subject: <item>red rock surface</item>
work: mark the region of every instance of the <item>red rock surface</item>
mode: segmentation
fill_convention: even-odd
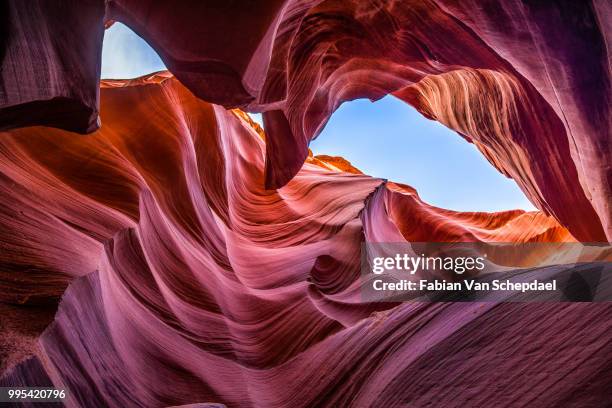
[[[611,322],[608,304],[370,303],[361,300],[358,284],[361,242],[404,242],[422,239],[446,241],[573,241],[567,230],[545,214],[516,211],[497,213],[457,213],[423,204],[413,188],[337,169],[338,160],[309,159],[295,177],[279,190],[264,190],[265,135],[244,114],[200,101],[167,72],[130,81],[104,81],[101,93],[102,128],[86,138],[44,126],[0,134],[0,164],[3,199],[0,209],[1,241],[0,264],[11,266],[0,275],[0,297],[4,303],[53,304],[67,287],[54,320],[34,343],[48,318],[37,317],[33,324],[16,329],[7,324],[23,314],[23,307],[2,315],[0,324],[11,337],[1,344],[2,358],[10,363],[0,383],[12,385],[54,384],[71,390],[68,406],[162,406],[216,401],[231,406],[428,406],[446,406],[579,404],[594,407],[607,394]]]
[[[103,0],[69,0],[56,3],[43,0],[22,1],[18,0],[7,0],[0,3],[0,130],[23,126],[40,125],[52,126],[81,133],[93,132],[99,127],[98,89],[100,70],[105,8]]]
[[[358,283],[363,242],[546,242],[609,241],[612,236],[610,217],[610,4],[604,1],[520,2],[516,0],[364,1],[360,0],[210,1],[99,0],[50,2],[9,0],[0,4],[0,343],[0,386],[55,386],[69,388],[68,406],[165,406],[212,402],[236,406],[449,406],[605,406],[609,401],[612,310],[608,303],[377,303],[364,301]],[[343,158],[309,155],[308,144],[342,102],[361,97],[376,99],[391,93],[471,141],[494,166],[515,180],[541,212],[464,213],[437,208],[423,202],[413,188],[364,175]],[[114,21],[124,22],[144,38],[160,55],[171,72],[131,80],[106,80],[98,90],[102,31]],[[245,114],[236,109],[263,112],[266,133]],[[608,259],[604,250],[584,253],[585,261]],[[519,266],[537,267],[538,252]]]
[[[467,1],[445,0],[364,2],[356,0],[279,0],[262,2],[213,0],[176,2],[121,0],[66,3],[65,9],[45,10],[45,2],[35,2],[30,15],[24,12],[22,2],[8,2],[8,35],[3,36],[2,86],[0,96],[0,117],[4,128],[38,123],[87,133],[95,127],[96,77],[99,70],[101,31],[104,27],[100,9],[106,7],[105,21],[122,21],[138,33],[158,52],[168,67],[196,96],[213,103],[263,112],[268,136],[265,184],[269,187],[283,186],[296,174],[308,156],[308,142],[319,133],[333,111],[345,100],[365,97],[375,99],[391,93],[407,101],[428,116],[437,119],[473,142],[499,170],[514,178],[535,205],[561,222],[581,241],[609,241],[611,237],[611,101],[609,40],[611,7],[607,1],[564,1],[528,4],[514,0]],[[15,69],[30,66],[35,70]]]

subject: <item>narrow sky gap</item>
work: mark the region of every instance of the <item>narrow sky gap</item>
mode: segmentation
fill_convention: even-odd
[[[357,100],[343,104],[333,115],[320,135],[310,146],[314,153],[342,156],[367,174],[407,184],[417,189],[422,199],[435,206],[463,211],[498,211],[518,208],[528,210],[535,209],[513,180],[508,179],[496,170],[475,147],[439,123],[425,118],[413,108],[390,95],[373,104],[367,100]],[[144,41],[123,24],[116,23],[105,32],[102,55],[102,78],[133,78],[166,68],[154,50]],[[251,114],[252,119],[262,124],[261,115]]]
[[[462,211],[497,211],[513,209],[536,210],[514,181],[504,176],[485,159],[475,146],[438,122],[427,119],[411,106],[390,95],[374,103],[366,99],[362,99],[343,104],[332,116],[318,138],[311,142],[310,146],[314,154],[342,155],[355,166],[367,174],[407,184],[417,189],[420,196],[427,203],[444,208]]]
[[[154,72],[167,69],[158,55],[145,41],[126,26],[120,23],[114,23],[110,28],[105,31],[102,53],[102,64],[101,77],[107,79],[121,79],[134,78]]]

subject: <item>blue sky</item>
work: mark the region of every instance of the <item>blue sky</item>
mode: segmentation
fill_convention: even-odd
[[[366,174],[404,183],[415,187],[423,200],[435,206],[463,211],[495,211],[520,208],[530,210],[535,209],[513,180],[507,178],[500,173],[471,145],[455,133],[437,122],[426,119],[410,106],[391,96],[388,96],[374,103],[364,99],[344,103],[333,115],[320,135],[310,146],[314,153],[343,156]],[[106,31],[102,54],[102,78],[132,78],[166,68],[157,54],[143,40],[122,24],[116,23]],[[252,115],[254,119],[261,123],[261,115]]]

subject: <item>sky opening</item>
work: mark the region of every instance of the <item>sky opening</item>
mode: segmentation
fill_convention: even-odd
[[[320,135],[309,145],[314,153],[342,156],[366,174],[407,184],[417,189],[421,198],[426,202],[439,207],[462,211],[497,211],[515,209],[531,210],[535,209],[514,181],[507,178],[494,168],[474,146],[439,123],[427,119],[410,106],[390,95],[374,103],[364,99],[344,103],[333,115]],[[123,79],[136,77],[166,69],[155,50],[122,23],[115,23],[105,33],[102,54],[102,78]],[[253,119],[262,124],[261,115],[253,114]]]

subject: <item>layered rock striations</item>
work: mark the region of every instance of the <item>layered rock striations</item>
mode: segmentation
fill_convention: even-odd
[[[609,241],[612,237],[611,226],[610,69],[609,65],[610,5],[604,1],[563,1],[527,4],[515,0],[477,1],[431,0],[422,1],[294,0],[267,1],[262,4],[248,1],[166,2],[119,0],[66,3],[65,10],[44,11],[44,2],[35,2],[37,13],[26,14],[20,1],[7,2],[7,23],[2,42],[2,86],[0,90],[0,117],[3,129],[38,123],[86,133],[95,129],[97,79],[104,21],[122,21],[152,45],[175,76],[201,100],[263,113],[267,133],[265,185],[270,188],[283,186],[297,173],[308,156],[308,143],[319,133],[331,114],[342,102],[357,98],[376,99],[390,93],[415,106],[424,114],[443,123],[474,143],[499,170],[513,178],[536,206],[566,227],[580,241]],[[66,26],[77,34],[67,39]],[[36,67],[30,70],[16,69],[25,66]],[[30,31],[31,40],[22,41]]]
[[[609,399],[612,310],[608,303],[373,302],[363,298],[359,283],[362,244],[388,242],[562,243],[611,240],[610,188],[610,5],[603,0],[542,2],[453,0],[389,1],[334,0],[210,1],[99,0],[50,2],[9,0],[0,4],[0,380],[2,386],[52,386],[69,389],[68,406],[168,406],[196,403],[222,403],[228,406],[601,406]],[[307,146],[342,102],[358,98],[377,99],[390,93],[472,142],[495,167],[514,180],[541,211],[457,212],[424,204],[412,187],[367,176],[342,157],[313,156]],[[99,80],[103,30],[115,20],[127,24],[157,51],[170,71],[131,80]],[[556,276],[556,270],[539,267],[537,260],[550,254],[535,251],[519,264],[535,276]],[[581,261],[607,260],[605,249],[582,253]],[[263,112],[266,133],[243,112]]]
[[[60,303],[54,319],[40,317],[25,330],[6,324],[17,312],[2,315],[3,332],[12,334],[3,346],[3,385],[50,385],[69,388],[68,406],[164,406],[212,402],[235,406],[394,406],[565,405],[596,406],[608,395],[611,312],[609,304],[559,303],[364,303],[359,290],[361,242],[409,242],[421,240],[448,242],[548,242],[575,241],[568,231],[542,212],[460,213],[426,205],[411,187],[365,176],[341,158],[311,157],[282,189],[264,189],[266,136],[245,114],[201,101],[167,72],[128,81],[103,81],[101,93],[102,128],[86,137],[43,126],[0,133],[0,187],[4,191],[0,209],[1,265],[0,296],[3,303],[33,305]]]
[[[81,133],[90,133],[99,127],[98,87],[100,75],[105,6],[102,0],[67,0],[57,4],[43,0],[36,0],[25,2],[18,0],[6,0],[0,6],[0,130],[26,126],[39,125],[51,126]]]

